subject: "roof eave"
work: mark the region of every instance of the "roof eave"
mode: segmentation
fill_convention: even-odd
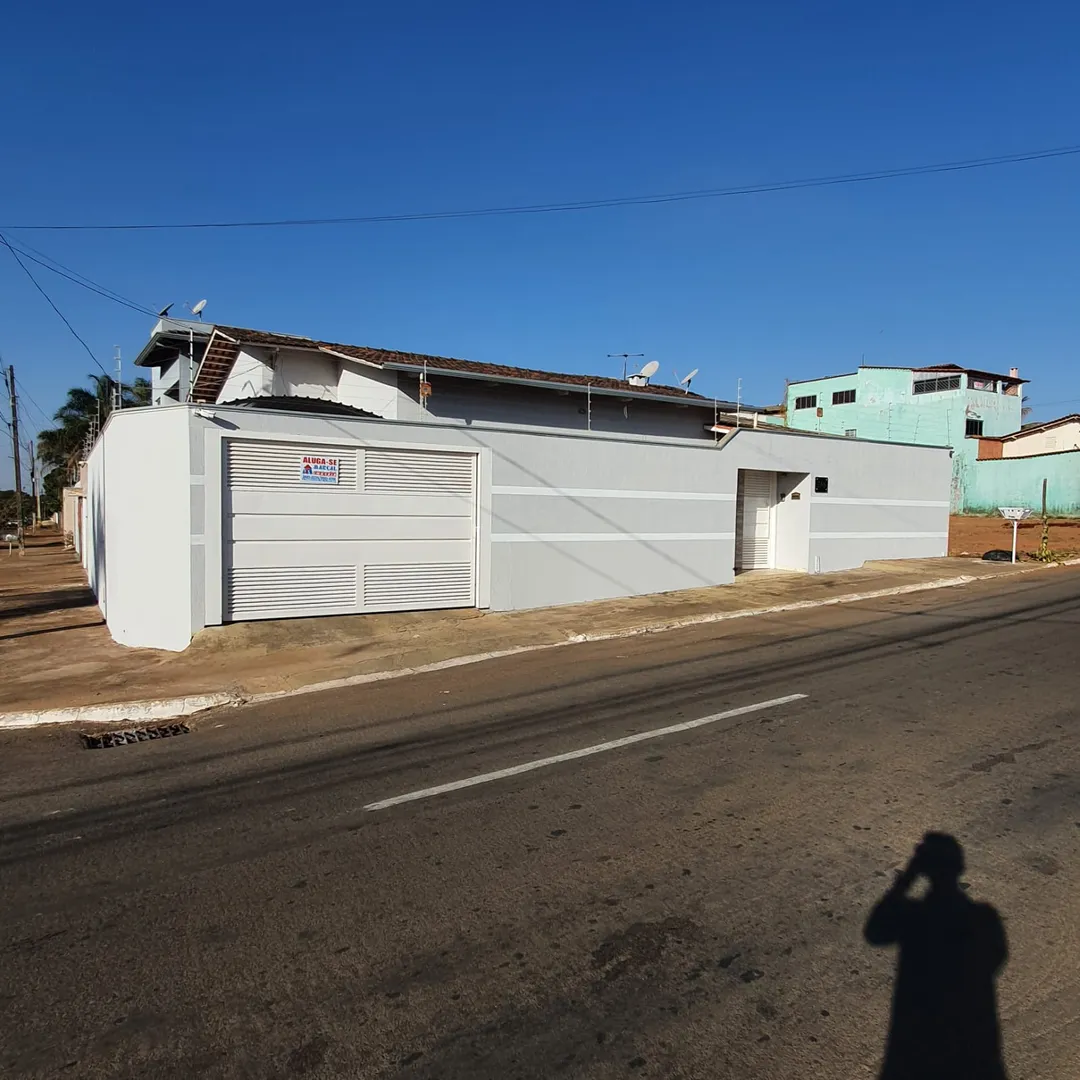
[[[383,364],[384,369],[420,373],[426,371],[429,375],[525,386],[542,389],[640,400],[654,402],[666,402],[684,406],[706,407],[712,409],[714,405],[734,409],[738,407],[735,403],[692,395],[645,393],[630,386],[615,388],[597,385],[523,378],[479,372],[468,372],[455,369],[444,369],[430,363],[426,365],[408,363],[397,361],[388,361]],[[764,410],[744,403],[740,407],[748,413]]]
[[[148,340],[133,361],[135,366],[149,367],[158,366],[151,358],[167,342],[178,347],[189,341],[193,335],[209,339],[215,328],[213,324],[160,318],[152,330]]]

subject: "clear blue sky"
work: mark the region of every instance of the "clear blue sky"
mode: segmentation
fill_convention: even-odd
[[[175,6],[62,3],[13,6],[5,17],[0,224],[221,219],[394,213],[630,195],[905,166],[1080,143],[1079,6],[1070,3],[920,2],[893,5],[805,0],[751,4],[606,2],[334,4]],[[644,352],[669,373],[701,367],[695,390],[731,398],[740,376],[749,402],[779,401],[785,380],[851,369],[860,360],[891,364],[954,362],[996,369],[1019,365],[1039,419],[1080,408],[1078,273],[1080,157],[979,171],[747,197],[545,216],[211,233],[9,233],[125,295],[153,307],[208,297],[207,319],[359,343],[561,370],[615,374],[608,352]],[[45,413],[94,367],[10,258],[0,250],[0,351]],[[133,358],[153,321],[32,268],[107,367],[116,344]]]

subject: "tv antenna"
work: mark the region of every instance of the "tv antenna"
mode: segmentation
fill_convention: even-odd
[[[622,371],[622,378],[626,381],[627,375],[627,360],[630,358],[644,357],[645,353],[627,353],[623,353],[607,354],[608,358],[622,358],[623,362]]]
[[[629,376],[628,380],[631,385],[638,386],[647,385],[650,378],[656,373],[660,366],[658,361],[653,360],[644,365],[639,372]]]
[[[678,385],[683,387],[684,393],[688,394],[690,391],[690,386],[692,381],[699,372],[700,368],[695,368],[688,374],[680,379],[677,370],[673,369],[673,373],[677,381]]]
[[[185,305],[191,313],[196,316],[201,320],[202,318],[202,313],[207,304],[207,299],[201,299],[193,305]]]

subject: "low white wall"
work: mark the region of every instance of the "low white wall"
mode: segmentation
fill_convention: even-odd
[[[787,531],[777,537],[777,567],[823,572],[858,567],[866,561],[943,556],[947,553],[952,465],[949,449],[816,436],[783,431],[741,429],[731,439],[724,451],[738,467],[788,473],[788,485],[794,481],[801,498],[793,503],[790,496],[777,508],[776,523]],[[828,492],[818,492],[818,479],[828,480]],[[778,490],[786,490],[781,476]]]
[[[191,634],[191,567],[193,544],[190,510],[189,410],[183,407],[130,409],[112,415],[88,458],[85,566],[113,638],[122,644],[179,651],[187,647]]]
[[[86,556],[114,638],[126,644],[182,650],[195,629],[220,621],[224,537],[222,440],[252,437],[357,447],[368,445],[480,450],[483,461],[477,524],[482,602],[495,609],[519,609],[728,583],[734,578],[735,494],[739,469],[761,469],[778,473],[775,561],[779,568],[823,571],[858,566],[868,559],[943,555],[947,546],[950,457],[948,450],[818,437],[773,429],[741,430],[721,443],[518,430],[486,426],[340,418],[218,406],[211,416],[198,416],[190,406],[126,411],[111,418],[90,460],[88,489],[94,536]],[[827,494],[814,490],[822,476],[830,481]]]

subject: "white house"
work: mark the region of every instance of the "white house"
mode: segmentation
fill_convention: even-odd
[[[867,560],[944,555],[947,546],[950,452],[946,449],[821,436],[768,426],[769,414],[643,381],[571,375],[336,344],[251,330],[162,320],[138,361],[154,370],[155,406],[112,414],[88,459],[84,560],[112,635],[125,644],[182,650],[203,626],[236,620],[452,607],[508,610],[728,583],[738,570],[776,568],[813,572],[857,566]]]
[[[1080,450],[1080,414],[1072,414],[1042,423],[1031,424],[1003,436],[980,438],[978,456],[980,460],[1003,458],[1026,457],[1068,451]]]

